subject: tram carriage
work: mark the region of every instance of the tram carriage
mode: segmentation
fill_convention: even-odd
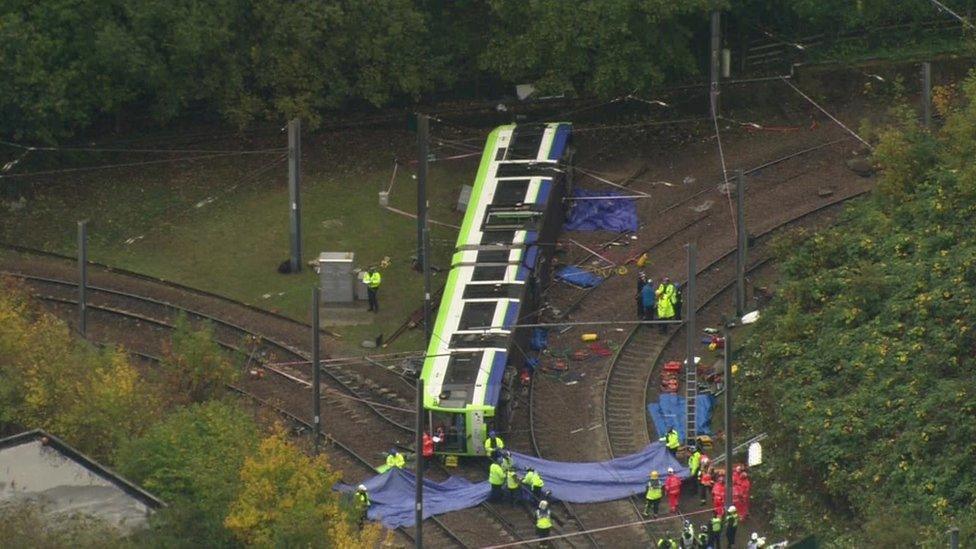
[[[567,169],[564,162],[568,156],[571,127],[568,123],[506,125],[496,128],[488,137],[457,243],[422,371],[424,383],[424,404],[432,431],[444,433],[444,438],[437,446],[438,453],[460,455],[484,455],[484,442],[490,429],[505,430],[510,410],[509,390],[514,373],[524,364],[530,330],[513,327],[534,320],[542,291],[548,283],[550,260],[564,217],[563,198],[567,190]]]

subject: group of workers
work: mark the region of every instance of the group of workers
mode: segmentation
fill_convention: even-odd
[[[485,442],[485,450],[491,461],[489,468],[488,479],[491,491],[489,501],[494,502],[506,501],[513,506],[521,503],[532,502],[536,504],[534,512],[536,536],[543,539],[550,536],[553,520],[549,503],[551,493],[544,488],[545,484],[540,474],[530,467],[526,469],[525,475],[519,478],[510,452],[504,448],[504,440],[492,429]]]
[[[690,452],[687,463],[690,474],[686,481],[693,483],[692,491],[698,493],[701,505],[705,505],[708,492],[712,495],[713,515],[709,522],[701,524],[697,532],[689,521],[685,520],[685,526],[678,540],[668,535],[657,540],[657,548],[721,548],[721,535],[724,530],[727,547],[734,547],[739,522],[748,516],[751,482],[747,471],[739,464],[732,470],[733,505],[725,507],[725,484],[724,469],[713,468],[709,459],[697,444],[687,448]],[[490,491],[489,501],[494,503],[505,502],[513,506],[532,502],[537,536],[544,539],[550,536],[553,518],[549,503],[551,496],[541,475],[532,468],[527,468],[524,476],[519,477],[512,455],[505,447],[504,441],[494,430],[490,432],[483,446],[491,460],[488,473]],[[670,513],[679,513],[682,481],[672,468],[668,468],[666,477],[662,480],[657,470],[650,471],[645,492],[645,516],[659,517],[661,499],[667,494]],[[360,526],[365,520],[371,501],[364,485],[359,485],[355,496]],[[426,464],[434,455],[434,445],[440,437],[424,432],[423,437],[422,456]],[[674,429],[670,429],[660,440],[675,457],[680,446],[680,437]],[[387,468],[404,468],[406,458],[393,447],[386,457]],[[748,548],[764,547],[764,539],[753,533]]]
[[[681,305],[681,295],[676,286],[667,276],[663,277],[661,284],[655,287],[653,280],[649,279],[643,271],[638,274],[636,298],[638,318],[642,320],[674,320],[679,317]],[[669,325],[661,323],[659,327],[661,333],[667,333]]]
[[[733,504],[725,509],[725,483],[724,470],[714,469],[708,457],[702,453],[701,448],[696,445],[689,447],[690,454],[688,458],[689,481],[693,483],[693,488],[699,495],[701,505],[705,505],[708,492],[712,493],[713,515],[709,522],[701,524],[697,534],[689,521],[685,521],[685,527],[678,541],[668,535],[657,540],[657,548],[704,548],[719,549],[721,545],[721,535],[724,529],[727,547],[734,547],[739,522],[745,519],[748,514],[751,485],[747,471],[739,464],[732,470]],[[658,471],[651,471],[646,485],[644,514],[657,517],[662,497],[667,494],[670,512],[677,513],[679,509],[682,482],[670,467],[663,482]],[[674,456],[680,445],[678,434],[671,428],[661,439]],[[756,548],[764,546],[765,540],[754,533],[747,547]]]

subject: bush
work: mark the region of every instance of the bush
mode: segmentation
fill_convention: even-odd
[[[964,524],[964,536],[972,536],[973,506],[976,501],[976,476],[970,462],[976,451],[976,423],[965,419],[976,414],[976,337],[973,326],[976,310],[976,170],[971,169],[976,111],[971,101],[952,110],[942,131],[932,136],[905,115],[895,125],[882,131],[876,157],[885,170],[875,195],[848,206],[841,226],[779,248],[783,277],[777,296],[744,346],[739,411],[752,432],[768,432],[767,466],[756,484],[771,509],[773,525],[793,533],[815,533],[830,546],[893,546],[915,543],[942,545],[949,524]],[[963,86],[971,98],[976,97],[976,76]]]
[[[260,431],[251,417],[236,404],[214,401],[181,409],[150,428],[142,437],[127,442],[118,451],[117,468],[124,475],[164,500],[170,506],[153,519],[154,535],[181,540],[207,540],[211,546],[233,546],[232,539],[222,524],[230,503],[237,498],[240,488],[239,472],[247,457],[255,451],[260,440]]]

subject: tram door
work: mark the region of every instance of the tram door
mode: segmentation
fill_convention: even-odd
[[[441,442],[435,446],[435,452],[442,453],[461,454],[466,453],[466,440],[467,436],[465,421],[465,414],[461,413],[441,412],[430,412],[430,424],[435,435],[441,437]]]

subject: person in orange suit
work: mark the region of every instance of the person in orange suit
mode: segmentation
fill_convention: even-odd
[[[717,475],[714,482],[712,489],[713,510],[715,514],[720,517],[724,516],[725,485],[724,476],[720,475]]]
[[[738,483],[734,485],[733,494],[733,502],[739,513],[741,520],[745,520],[748,514],[751,483],[747,471],[740,471]]]
[[[676,513],[678,509],[681,489],[681,479],[675,474],[673,469],[669,468],[664,488],[668,498],[670,510],[671,513]]]

